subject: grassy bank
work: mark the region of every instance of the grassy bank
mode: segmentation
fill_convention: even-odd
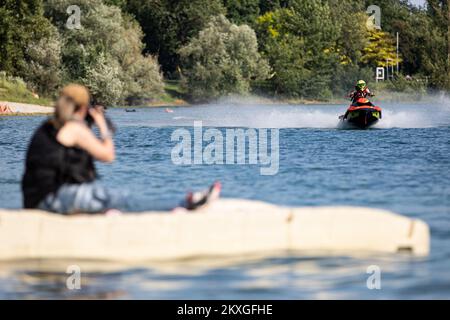
[[[14,77],[9,77],[4,73],[0,71],[0,101],[16,102],[23,103],[33,104],[45,106],[50,106],[51,102],[51,99],[37,97],[27,88],[26,84],[22,79]]]
[[[22,103],[45,106],[51,106],[53,99],[38,97],[29,90],[25,82],[19,78],[6,76],[5,74],[0,72],[0,101]],[[177,82],[171,81],[166,81],[164,93],[160,96],[142,105],[142,107],[157,107],[190,105],[185,99],[185,92]]]
[[[164,94],[152,101],[145,105],[148,106],[161,107],[168,106],[180,106],[189,105],[189,102],[187,102],[186,92],[180,85],[179,81],[166,80],[164,83],[165,84],[164,89]]]

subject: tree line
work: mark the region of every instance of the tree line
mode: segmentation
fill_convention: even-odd
[[[76,81],[87,84],[99,99],[110,104],[125,103],[132,104],[150,100],[164,93],[164,79],[179,80],[189,98],[194,101],[203,101],[229,94],[245,94],[250,92],[284,98],[329,99],[353,87],[353,82],[360,78],[373,79],[375,67],[400,63],[400,73],[387,84],[394,90],[446,90],[450,89],[449,34],[449,0],[428,0],[426,7],[415,7],[406,0],[150,0],[3,0],[0,9],[0,69],[9,75],[22,78],[32,90],[44,95],[50,95],[64,83]],[[371,4],[381,8],[380,29],[371,25],[367,9]],[[67,9],[75,4],[80,10],[80,28],[69,28],[67,24],[72,13]],[[400,35],[399,56],[396,50],[396,33]],[[411,79],[428,79],[425,83]]]

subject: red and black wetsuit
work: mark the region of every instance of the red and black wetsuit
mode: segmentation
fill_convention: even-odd
[[[352,104],[354,104],[356,103],[358,99],[363,98],[372,97],[373,95],[369,89],[367,88],[363,89],[365,90],[357,90],[350,93],[349,96],[352,100]]]

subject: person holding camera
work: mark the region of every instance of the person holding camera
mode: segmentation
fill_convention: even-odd
[[[87,213],[104,213],[111,209],[126,210],[132,211],[132,207],[123,192],[113,192],[99,183],[94,161],[111,162],[115,160],[115,148],[111,129],[105,117],[101,106],[90,106],[91,97],[88,89],[84,86],[77,84],[66,85],[61,91],[55,105],[54,115],[43,123],[35,132],[28,147],[26,158],[25,171],[22,181],[23,203],[25,208],[35,208],[62,214]],[[201,206],[218,197],[220,192],[220,183],[214,183],[207,191],[200,193],[189,193],[184,201],[179,205],[160,207],[152,206],[152,210],[169,210],[177,208],[192,210]],[[100,137],[96,136],[88,124],[89,117],[99,129]]]

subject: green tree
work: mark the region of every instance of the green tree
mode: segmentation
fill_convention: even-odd
[[[450,15],[449,0],[428,0],[428,13],[433,23],[432,29],[430,31],[433,40],[433,51],[428,53],[427,62],[425,67],[427,68],[431,75],[431,85],[439,89],[450,89]]]
[[[328,4],[331,10],[331,19],[338,30],[336,42],[334,49],[339,55],[341,64],[358,64],[362,56],[362,52],[368,43],[368,31],[366,25],[367,17],[362,1],[356,0],[328,0]]]
[[[180,62],[180,58],[178,53],[178,49],[189,41],[191,37],[196,36],[200,30],[204,28],[212,16],[226,13],[221,0],[128,0],[126,10],[136,18],[140,24],[145,34],[144,40],[146,52],[157,56],[164,72],[169,77],[176,77],[176,72]]]
[[[378,30],[370,30],[369,42],[368,46],[363,50],[363,55],[361,59],[362,62],[373,67],[377,67],[381,66],[385,67],[389,64],[390,65],[396,65],[398,61],[399,63],[403,61],[400,56],[397,61],[396,50],[396,46],[395,41],[388,33]]]
[[[116,6],[120,8],[125,8],[127,3],[127,0],[103,0],[104,4],[108,5],[112,5]]]
[[[46,13],[58,28],[64,43],[62,50],[62,58],[66,74],[66,81],[81,81],[90,86],[93,91],[103,103],[114,104],[132,99],[142,99],[161,94],[163,90],[163,83],[157,62],[153,59],[142,56],[143,44],[141,40],[143,36],[142,31],[137,22],[128,15],[123,15],[119,7],[106,5],[100,0],[47,0],[46,5]],[[66,10],[69,5],[78,5],[81,10],[81,29],[72,29],[65,27],[68,16]],[[146,73],[139,72],[140,67],[144,69]]]
[[[48,36],[38,39],[32,39],[27,46],[25,52],[25,59],[26,69],[19,73],[25,79],[32,90],[40,93],[46,96],[52,96],[55,90],[59,85],[64,73],[61,62],[61,47],[62,43],[58,32],[56,28],[52,26],[49,30]]]
[[[382,16],[381,26],[383,31],[393,35],[398,31],[400,36],[399,50],[403,61],[400,66],[403,73],[413,75],[425,76],[430,78],[430,85],[435,88],[441,89],[450,87],[449,80],[450,76],[446,67],[447,63],[448,47],[448,0],[428,0],[426,7],[419,8],[415,7],[406,0],[367,0],[365,5],[374,4],[379,5],[382,11]]]
[[[91,92],[100,103],[107,104],[114,104],[122,99],[124,90],[124,83],[121,79],[121,69],[119,63],[109,55],[101,54],[97,56],[95,62],[86,66],[84,77],[77,79],[82,81],[89,88]]]
[[[185,46],[179,50],[183,64],[183,73],[186,78],[187,88],[192,98],[197,101],[206,100],[229,94],[244,94],[249,92],[251,80],[265,79],[269,72],[269,67],[266,61],[260,56],[255,32],[247,25],[238,26],[232,23],[222,15],[213,18],[203,30]]]
[[[287,7],[289,4],[290,0],[260,0],[260,5],[259,3],[260,11],[263,15],[264,14],[268,12],[277,10],[278,9]]]
[[[34,89],[44,93],[51,91],[59,80],[59,72],[60,60],[59,49],[60,45],[58,35],[55,29],[48,20],[44,17],[43,4],[42,0],[26,0],[22,1],[4,0],[0,9],[0,69],[12,75],[19,76],[29,83]]]
[[[426,11],[415,9],[412,14],[408,16],[406,20],[399,20],[393,23],[400,34],[400,41],[399,46],[403,61],[401,65],[402,72],[409,75],[418,73],[426,76],[430,76],[435,72],[439,70],[445,62],[445,35],[436,26]]]
[[[275,92],[279,94],[300,97],[313,97],[326,98],[331,95],[329,88],[335,66],[339,63],[339,56],[335,50],[340,28],[338,22],[331,19],[331,9],[325,1],[315,0],[306,2],[298,0],[292,0],[288,8],[280,9],[269,12],[257,19],[257,28],[259,37],[264,54],[268,58],[275,73],[271,81],[274,86]]]
[[[259,16],[260,8],[259,9],[260,0],[224,0],[224,5],[227,11],[227,17],[234,23],[239,24],[243,24],[243,23],[247,24],[252,25],[256,22],[256,18]]]
[[[413,7],[408,0],[364,0],[364,8],[367,8],[371,5],[375,5],[380,7],[381,11],[381,29],[386,32],[393,34],[398,31],[397,24],[398,21],[403,21],[407,19],[413,9]]]

